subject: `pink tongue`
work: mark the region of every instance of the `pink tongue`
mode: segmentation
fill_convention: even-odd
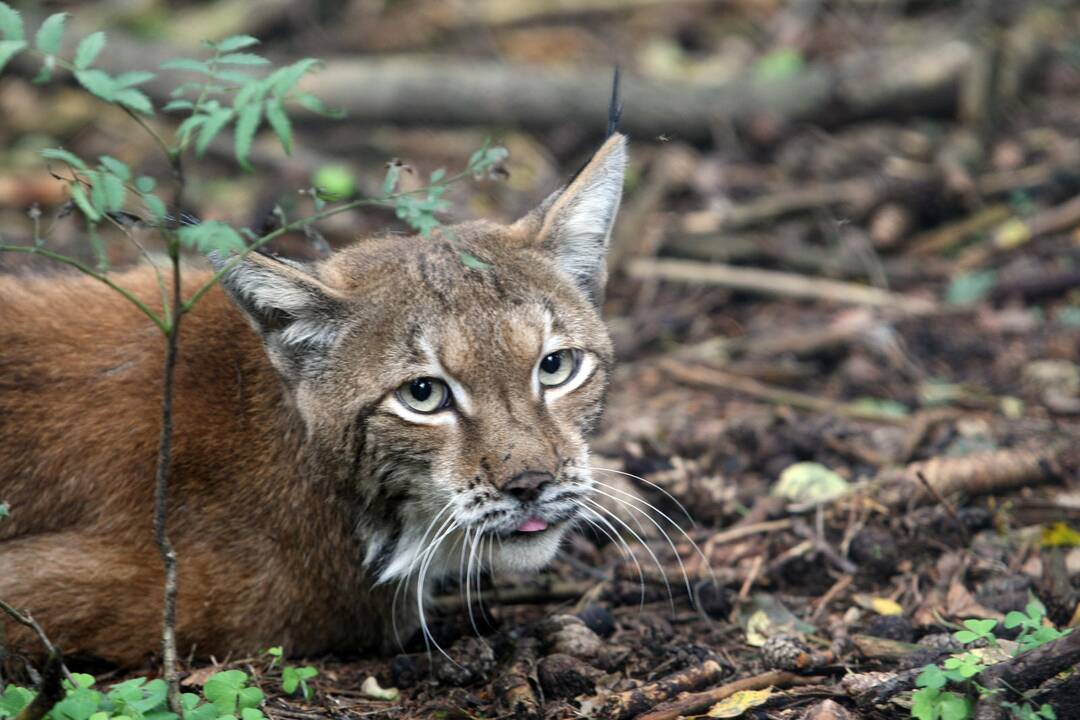
[[[526,533],[537,532],[547,529],[548,525],[544,520],[537,518],[529,518],[522,523],[517,529],[517,531]]]

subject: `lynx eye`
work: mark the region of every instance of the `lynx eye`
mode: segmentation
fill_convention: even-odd
[[[561,386],[571,379],[580,365],[580,351],[569,349],[562,349],[544,356],[539,363],[538,372],[539,381],[542,386],[549,388]]]
[[[397,392],[398,399],[411,410],[426,414],[433,413],[450,406],[451,394],[446,384],[441,380],[429,377],[422,377],[403,384],[399,388]]]

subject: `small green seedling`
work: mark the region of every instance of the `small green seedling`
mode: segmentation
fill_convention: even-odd
[[[296,667],[284,664],[283,659],[283,647],[277,646],[268,649],[266,653],[272,658],[269,668],[273,669],[281,660],[282,676],[282,688],[285,693],[291,695],[295,694],[299,688],[304,700],[310,700],[312,691],[307,682],[318,675],[318,670],[310,666]]]
[[[926,665],[915,681],[917,689],[912,695],[911,716],[919,720],[970,720],[973,716],[975,700],[991,697],[999,692],[982,686],[976,680],[980,673],[993,664],[985,659],[984,651],[969,649],[946,659],[941,665]],[[1046,609],[1038,599],[1033,597],[1027,605],[1024,612],[1014,611],[1006,615],[1003,625],[1006,629],[1021,628],[1013,656],[1066,635],[1069,631],[1056,630],[1046,619]],[[963,622],[963,629],[953,634],[956,640],[965,645],[984,642],[992,648],[1000,648],[999,638],[994,632],[999,622],[991,619],[968,619]],[[1001,707],[1009,712],[1009,717],[1021,720],[1056,720],[1056,715],[1051,705],[1043,704],[1037,708],[1027,701],[1013,702],[1000,700]]]

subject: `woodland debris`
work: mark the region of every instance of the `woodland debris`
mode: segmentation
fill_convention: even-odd
[[[1036,686],[1057,674],[1080,665],[1080,633],[1076,631],[1021,654],[1009,660],[998,663],[979,673],[979,683],[991,691],[1006,689],[1013,692],[1022,692]],[[976,707],[975,720],[1005,720],[1005,712],[1000,703],[999,693],[986,692]]]
[[[721,665],[714,660],[707,660],[700,664],[670,675],[658,681],[609,697],[598,711],[597,717],[606,720],[629,720],[662,702],[682,692],[693,691],[719,681],[725,672]]]
[[[797,409],[843,416],[855,419],[890,424],[905,424],[907,419],[891,413],[881,412],[873,408],[834,402],[801,392],[772,387],[751,379],[740,377],[724,371],[699,365],[691,365],[668,358],[660,362],[661,367],[677,381],[688,385],[718,388],[744,394],[778,405],[786,405]]]
[[[511,717],[527,720],[540,719],[542,712],[541,703],[534,690],[534,685],[537,681],[536,667],[537,659],[537,641],[532,638],[521,638],[514,643],[508,660],[501,668],[493,683],[493,688],[496,695],[496,706],[499,712]]]
[[[771,687],[781,688],[821,683],[822,677],[804,676],[780,670],[773,670],[762,674],[734,681],[713,689],[689,694],[676,700],[665,703],[639,716],[636,720],[675,720],[684,715],[691,715],[702,712],[714,704],[739,692],[750,690],[759,690]]]
[[[605,642],[578,617],[571,615],[556,615],[543,622],[540,627],[540,633],[546,653],[563,653],[579,659],[606,670],[611,670],[619,666],[629,653],[629,649],[613,643]]]
[[[852,713],[835,701],[830,699],[827,699],[809,708],[803,720],[854,720]]]
[[[735,290],[768,295],[877,307],[895,308],[916,314],[934,311],[935,302],[922,298],[906,296],[879,288],[777,271],[712,263],[703,263],[685,260],[636,258],[627,262],[626,269],[628,276],[639,279],[654,279],[721,286]]]
[[[1041,483],[1059,481],[1064,475],[1058,461],[1062,446],[1041,448],[1024,447],[981,452],[958,457],[941,456],[913,463],[901,469],[886,469],[879,473],[878,482],[885,484],[877,500],[891,506],[901,505],[913,501],[925,502],[933,498],[935,493],[940,496],[959,494],[970,497],[1005,492]]]
[[[962,40],[939,38],[922,48],[880,48],[853,53],[832,64],[815,64],[788,77],[751,76],[717,84],[656,81],[625,77],[623,83],[624,104],[635,109],[623,117],[623,126],[631,133],[648,136],[664,133],[692,139],[708,139],[717,126],[748,124],[760,115],[795,122],[827,121],[835,123],[881,115],[893,116],[911,107],[921,115],[949,109],[955,102],[960,81],[974,54],[970,45]],[[324,71],[305,81],[304,89],[347,113],[353,122],[414,124],[558,127],[574,119],[605,118],[611,79],[609,69],[518,67],[499,61],[435,59],[400,57],[385,59],[328,58]],[[161,42],[147,42],[128,36],[110,36],[109,53],[98,62],[103,70],[114,74],[135,67],[156,67],[165,60],[185,54]],[[167,102],[171,80],[160,77],[141,86],[154,98]],[[1025,68],[1035,65],[1045,51],[1025,56]],[[28,73],[37,71],[31,64],[17,58],[16,64]],[[80,26],[68,38],[88,34]],[[65,47],[62,52],[69,56],[74,47]]]
[[[564,699],[595,692],[595,681],[604,673],[599,670],[569,655],[558,653],[554,653],[541,659],[537,668],[538,679],[546,697]]]

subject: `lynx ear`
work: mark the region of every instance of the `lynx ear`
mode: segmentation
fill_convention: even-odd
[[[311,274],[300,264],[250,253],[221,278],[221,284],[263,338],[269,356],[273,364],[287,381],[296,381],[305,373],[317,368],[340,334],[343,304],[338,294]],[[228,260],[216,253],[210,254],[210,261],[219,271]]]
[[[597,305],[602,303],[607,276],[606,263],[607,249],[613,225],[621,200],[627,156],[625,135],[613,133],[587,164],[565,188],[548,198],[539,209],[542,218],[538,238],[540,246],[552,253],[558,264]]]

